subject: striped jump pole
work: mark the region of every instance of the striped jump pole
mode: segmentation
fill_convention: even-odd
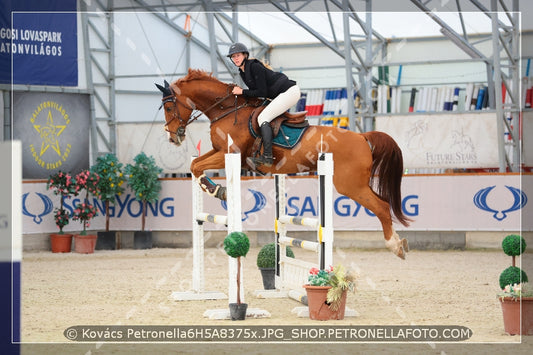
[[[318,218],[299,217],[291,216],[285,214],[287,203],[286,188],[286,175],[275,175],[276,209],[275,227],[276,243],[276,291],[272,292],[262,290],[256,291],[256,296],[260,298],[283,297],[289,297],[306,304],[305,292],[302,287],[306,283],[311,268],[324,269],[333,263],[333,174],[333,158],[331,153],[320,153],[317,163],[318,181],[319,210]],[[316,230],[316,242],[287,237],[287,225],[307,226]],[[287,246],[313,251],[317,254],[317,263],[286,257],[286,250]]]
[[[319,200],[319,209],[318,218],[297,217],[285,215],[286,205],[287,205],[285,189],[285,175],[276,175],[276,237],[278,246],[276,255],[277,265],[276,275],[280,277],[282,276],[281,266],[282,268],[284,263],[292,263],[291,258],[286,258],[286,246],[291,246],[313,251],[318,254],[318,259],[316,267],[323,269],[332,264],[333,242],[333,173],[334,169],[332,153],[320,153],[317,165],[317,172],[319,176],[318,192]],[[290,224],[295,225],[308,226],[316,229],[317,233],[316,241],[306,241],[287,237],[287,231],[286,226]],[[304,283],[307,282],[307,275],[309,270],[307,268]],[[304,269],[310,265],[302,265]]]

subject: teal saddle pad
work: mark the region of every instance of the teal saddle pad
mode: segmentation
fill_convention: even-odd
[[[277,135],[273,139],[273,144],[280,147],[285,148],[293,148],[301,139],[306,130],[310,126],[300,127],[300,128],[289,126],[282,124]],[[253,129],[251,120],[249,120],[249,130],[252,136],[256,139],[259,135]]]

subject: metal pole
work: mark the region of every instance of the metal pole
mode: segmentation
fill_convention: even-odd
[[[211,69],[213,76],[218,77],[217,53],[216,50],[217,46],[215,34],[215,29],[213,9],[212,2],[210,1],[205,1],[205,5],[207,13],[207,17],[209,34],[209,48],[210,46],[209,54],[210,52]]]
[[[372,69],[373,63],[372,46],[373,42],[372,35],[372,0],[366,0],[366,26],[368,35],[366,41],[366,63],[365,82],[366,90],[364,99],[366,104],[367,108],[364,118],[363,127],[365,132],[371,131],[374,129],[373,118],[373,113],[372,86]]]
[[[512,89],[515,96],[515,101],[511,113],[513,128],[512,132],[513,134],[513,171],[520,171],[521,155],[521,140],[519,127],[520,113],[522,103],[520,97],[520,63],[520,35],[519,30],[520,26],[519,0],[513,0],[512,7],[514,23],[512,34],[512,54],[516,63],[513,68],[512,77]]]
[[[11,135],[11,92],[7,90],[3,92],[3,99],[4,117],[2,129],[2,133],[3,140],[9,140],[12,138]]]
[[[349,129],[355,132],[356,130],[354,102],[354,89],[352,73],[353,68],[350,63],[352,62],[351,53],[351,40],[349,19],[348,6],[348,0],[343,0],[343,17],[344,39],[345,72],[346,79],[347,97],[347,101]]]
[[[503,120],[505,119],[503,109],[501,85],[502,83],[500,59],[500,51],[498,31],[498,21],[497,4],[497,0],[491,0],[491,7],[493,12],[491,13],[492,25],[492,41],[494,73],[495,101],[497,132],[497,136],[499,159],[499,172],[506,172],[506,156],[504,140],[504,124]]]

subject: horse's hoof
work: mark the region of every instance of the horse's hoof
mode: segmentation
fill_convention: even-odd
[[[407,239],[403,238],[404,239],[401,239],[402,246],[405,252],[409,252],[409,247]]]
[[[396,236],[397,237],[393,237],[385,243],[388,249],[403,260],[405,260],[405,253],[408,252],[408,244],[406,239],[401,239],[401,240]]]
[[[221,199],[219,200],[226,201],[227,199],[227,188],[222,186],[219,186],[215,195],[215,197]]]
[[[405,260],[405,251],[403,247],[399,247],[398,251],[396,255],[403,260]]]

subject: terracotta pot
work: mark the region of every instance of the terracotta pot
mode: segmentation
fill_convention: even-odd
[[[310,320],[340,320],[344,319],[347,291],[344,292],[341,298],[341,303],[339,308],[336,312],[331,310],[327,302],[327,294],[331,286],[316,286],[304,285],[303,287],[306,289]]]
[[[503,315],[504,326],[505,332],[511,335],[533,335],[533,297],[522,297],[520,303],[520,298],[506,297],[500,298]],[[520,308],[522,308],[522,317],[520,317]]]
[[[75,235],[74,238],[74,242],[75,252],[88,254],[94,252],[97,238],[97,235]]]
[[[53,253],[64,253],[71,252],[72,238],[73,234],[50,234],[50,237],[51,249]]]

